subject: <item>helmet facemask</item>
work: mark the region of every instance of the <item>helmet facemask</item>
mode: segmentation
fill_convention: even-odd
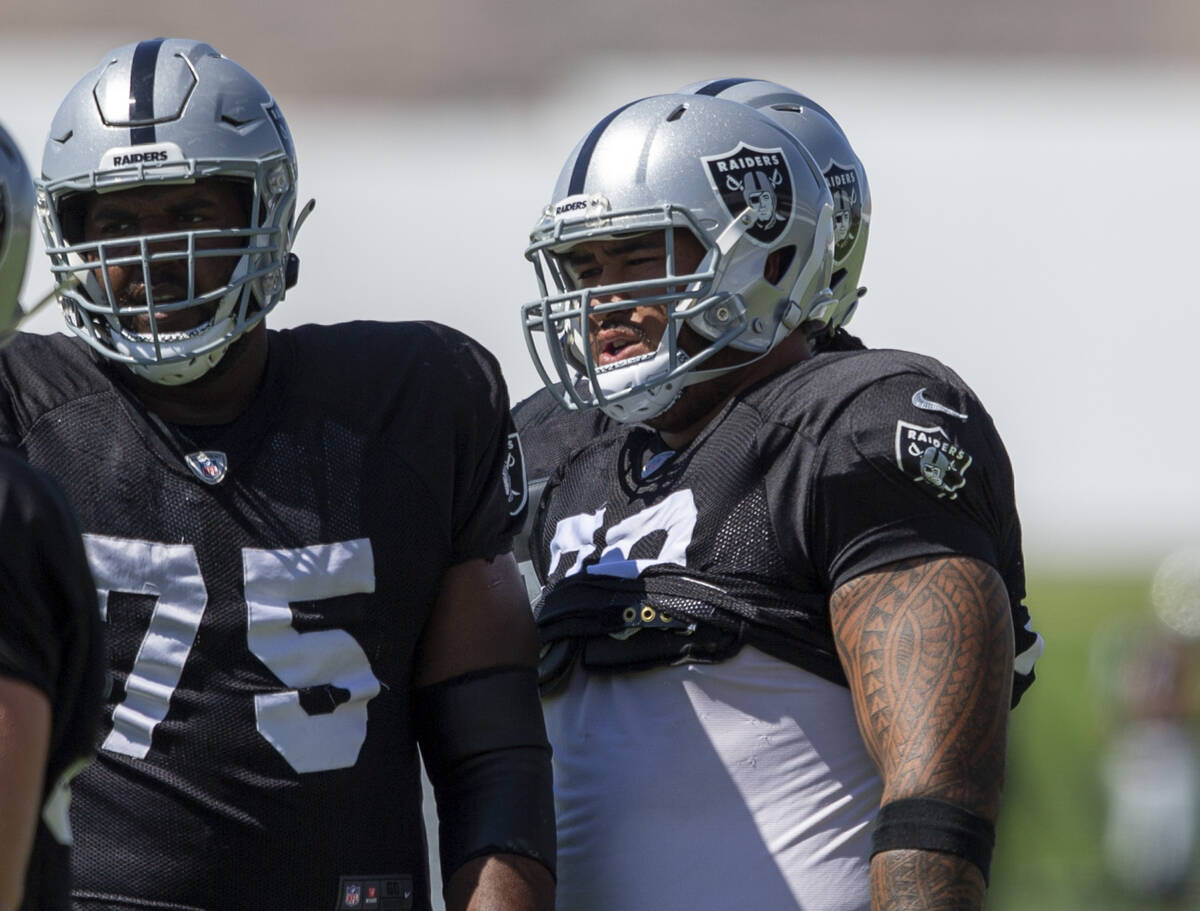
[[[721,268],[720,249],[707,239],[686,210],[668,206],[554,220],[551,214],[537,229],[525,256],[533,262],[542,298],[523,307],[527,344],[544,383],[562,385],[562,404],[570,410],[599,407],[620,420],[645,420],[669,408],[687,384],[685,376],[740,333],[740,327],[731,324],[707,349],[689,354],[679,345],[683,326],[719,307],[721,296],[711,294]],[[581,244],[593,242],[621,244],[651,234],[662,234],[663,274],[643,279],[606,284],[588,284],[572,272],[571,255]],[[592,343],[592,327],[604,326],[608,320],[625,323],[624,314],[644,307],[662,308],[663,331],[650,351],[601,364]],[[685,268],[675,232],[684,230],[699,248],[698,262]],[[545,338],[546,355],[537,348],[535,332]]]
[[[79,285],[59,295],[68,326],[111,360],[127,364],[137,374],[151,381],[170,385],[191,382],[219,363],[230,343],[257,324],[285,291],[290,240],[288,228],[297,195],[286,156],[255,164],[255,175],[249,178],[213,163],[196,162],[191,170],[204,175],[202,181],[224,180],[236,186],[245,201],[244,226],[179,231],[84,241],[78,208],[83,204],[83,194],[60,189],[61,183],[47,183],[39,197],[44,231],[55,243],[46,245],[53,271],[60,282],[76,276]],[[145,283],[144,303],[121,299],[109,282],[109,267],[123,267],[139,271]],[[232,261],[228,277],[213,288],[198,287],[196,270],[214,257]],[[158,330],[167,313],[206,311],[209,315],[194,326],[174,331]],[[169,171],[161,178],[118,184],[121,189],[177,185]],[[154,277],[165,272],[173,276],[170,283],[183,291],[155,296],[155,286],[168,283]],[[72,188],[79,185],[78,179],[61,182]],[[105,193],[99,192],[95,202],[102,205]]]

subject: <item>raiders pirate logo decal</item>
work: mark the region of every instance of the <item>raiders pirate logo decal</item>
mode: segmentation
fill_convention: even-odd
[[[834,205],[835,259],[840,262],[848,255],[858,235],[862,220],[862,206],[857,171],[851,167],[847,168],[833,161],[823,174],[831,193]]]
[[[793,215],[793,179],[782,148],[760,149],[740,143],[735,149],[725,154],[703,158],[710,182],[732,217],[738,217],[748,210],[754,221],[746,234],[760,244],[769,245],[784,233]]]
[[[921,427],[902,420],[897,423],[895,442],[896,456],[898,467],[916,482],[929,484],[938,490],[938,497],[957,498],[957,493],[965,484],[965,474],[972,461],[972,457],[954,443],[940,426]]]

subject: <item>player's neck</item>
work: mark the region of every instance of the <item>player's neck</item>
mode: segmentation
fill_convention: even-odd
[[[813,356],[805,336],[797,332],[786,338],[767,355],[723,376],[688,388],[683,395],[695,397],[691,403],[681,403],[683,419],[670,420],[673,415],[668,410],[665,422],[650,422],[666,445],[677,452],[690,444],[719,413],[732,398],[743,390],[765,378]]]
[[[262,322],[233,345],[219,364],[210,372],[194,382],[174,386],[154,383],[135,376],[131,377],[132,389],[144,407],[168,423],[187,425],[214,425],[232,422],[245,411],[258,393],[266,369],[268,344],[265,326]]]

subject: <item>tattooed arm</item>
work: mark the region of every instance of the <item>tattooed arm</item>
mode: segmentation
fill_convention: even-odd
[[[1013,660],[1013,634],[1007,593],[997,572],[987,564],[966,556],[902,561],[853,579],[832,593],[831,616],[840,658],[848,676],[860,732],[883,778],[883,804],[911,796],[947,801],[995,823],[1001,804]],[[871,911],[970,911],[983,907],[985,884],[979,868],[956,855],[922,850],[891,850],[877,854],[871,864]]]

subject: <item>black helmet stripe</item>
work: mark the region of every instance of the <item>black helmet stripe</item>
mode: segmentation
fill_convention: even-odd
[[[718,97],[723,91],[734,86],[748,82],[756,81],[756,80],[745,78],[727,78],[714,81],[696,90],[694,94],[714,97]]]
[[[595,126],[584,141],[581,147],[573,169],[568,191],[568,195],[582,194],[591,158],[602,135],[613,120],[627,108],[639,102],[634,101],[615,110],[608,115]]]
[[[159,38],[140,42],[135,49],[132,60],[130,77],[129,118],[135,125],[131,127],[131,145],[149,144],[156,142],[156,130],[154,124],[154,96],[156,67],[160,49],[165,39]],[[136,125],[140,122],[148,122],[143,125]]]

